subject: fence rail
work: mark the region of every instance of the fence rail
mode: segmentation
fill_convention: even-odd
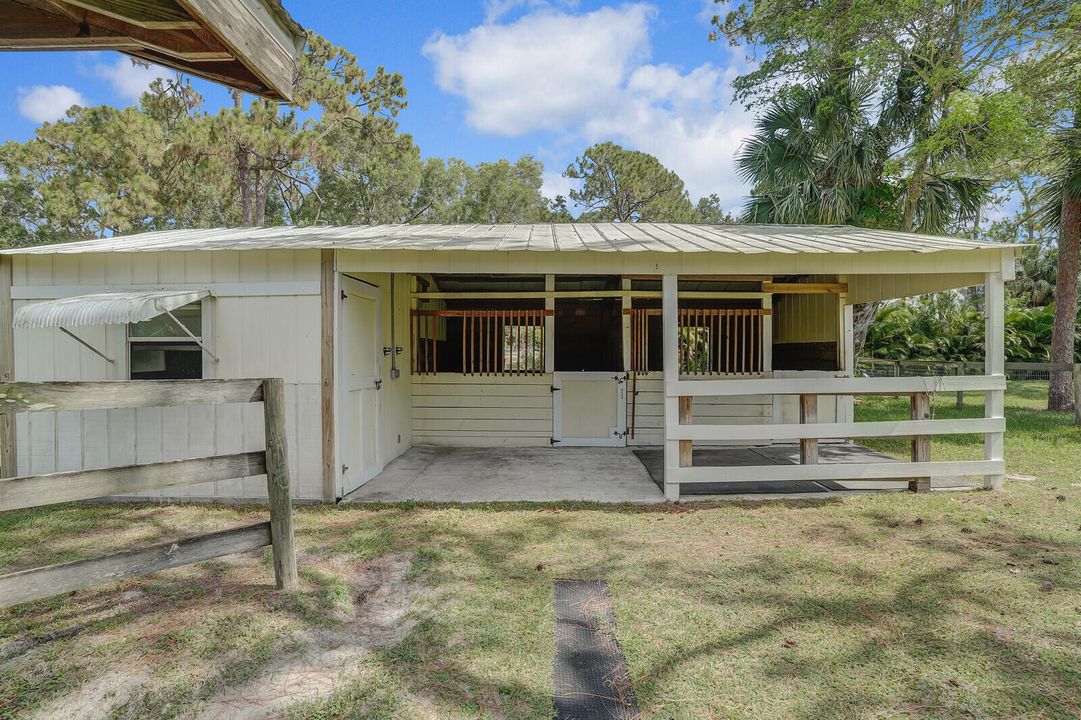
[[[858,378],[819,378],[712,380],[680,380],[666,382],[666,443],[673,443],[665,457],[677,459],[678,465],[665,467],[666,495],[678,497],[680,483],[817,481],[826,479],[857,480],[908,480],[911,491],[929,490],[931,475],[983,475],[989,487],[1006,473],[1000,440],[1006,428],[1004,414],[996,413],[983,418],[933,419],[930,411],[932,398],[939,392],[980,391],[1001,397],[1006,387],[1005,375]],[[792,395],[800,397],[800,422],[760,426],[693,424],[694,397],[746,396],[759,394]],[[801,464],[785,466],[694,467],[692,462],[694,441],[767,442],[777,440],[799,441]],[[910,397],[910,420],[862,422],[817,422],[817,397],[821,396],[906,396]],[[889,462],[818,464],[818,441],[826,439],[846,439],[876,437],[911,437],[911,461]],[[931,462],[930,455],[932,436],[970,433],[985,435],[985,460],[978,461]]]
[[[913,360],[896,360],[873,358],[858,358],[856,371],[865,373],[872,377],[884,377],[922,376],[943,374],[964,375],[974,371],[978,374],[983,372],[984,363],[967,361]],[[1052,363],[1006,362],[1004,368],[1006,377],[1011,380],[1041,380],[1050,381],[1053,373],[1072,373],[1073,383],[1075,423],[1081,427],[1081,363]],[[962,391],[957,391],[955,404],[958,409],[964,407],[964,396]]]
[[[295,588],[297,575],[285,429],[284,382],[280,379],[238,380],[10,383],[0,384],[0,414],[79,410],[263,402],[266,438],[264,451],[155,463],[0,479],[0,511],[20,509],[184,485],[266,474],[270,512],[270,521],[182,540],[73,562],[31,569],[0,576],[0,608],[98,584],[113,579],[147,573],[271,545],[277,588]]]

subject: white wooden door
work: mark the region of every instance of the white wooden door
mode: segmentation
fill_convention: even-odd
[[[339,497],[346,495],[373,478],[382,468],[380,453],[381,375],[381,306],[379,289],[344,275],[341,279],[342,298],[339,319],[339,420],[338,447],[342,465],[339,480]]]
[[[626,446],[626,395],[627,375],[623,372],[560,372],[553,375],[553,440],[560,446]]]

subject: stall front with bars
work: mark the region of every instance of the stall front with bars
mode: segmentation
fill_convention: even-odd
[[[663,442],[664,417],[663,352],[659,279],[647,276],[416,276],[410,312],[411,371],[413,376],[414,441],[419,444],[478,445],[656,445]],[[762,290],[763,277],[689,276],[683,283],[687,306],[680,309],[680,377],[768,377],[772,369],[772,296]],[[769,423],[776,412],[770,394],[750,397],[702,399],[698,416],[706,423]]]

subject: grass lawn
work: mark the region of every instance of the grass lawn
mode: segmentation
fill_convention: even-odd
[[[261,700],[273,699],[276,714],[294,718],[543,718],[551,716],[553,578],[607,578],[614,598],[618,633],[645,718],[1076,718],[1081,716],[1081,432],[1067,416],[1043,413],[1040,385],[1014,384],[1007,395],[1009,472],[1037,478],[1007,482],[1003,492],[863,495],[825,501],[691,504],[680,507],[536,506],[353,506],[297,510],[304,589],[290,594],[273,592],[266,555],[205,563],[0,611],[0,719],[83,710],[79,717],[230,717],[221,708],[237,708],[237,717],[257,717]],[[0,515],[0,571],[9,571],[262,519],[257,507],[67,506]],[[936,439],[933,458],[982,457],[971,438]],[[874,398],[857,406],[860,419],[902,417],[908,405]],[[325,679],[329,658],[336,675],[310,692],[282,692],[280,677]],[[952,395],[937,398],[936,416],[954,415]],[[983,415],[979,396],[970,397],[964,414]],[[903,443],[880,443],[880,450],[904,452]]]

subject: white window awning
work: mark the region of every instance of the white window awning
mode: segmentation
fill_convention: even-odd
[[[13,323],[14,328],[66,328],[86,326],[123,325],[149,320],[211,295],[208,290],[193,290],[119,292],[94,294],[57,299],[24,305],[15,312]]]

